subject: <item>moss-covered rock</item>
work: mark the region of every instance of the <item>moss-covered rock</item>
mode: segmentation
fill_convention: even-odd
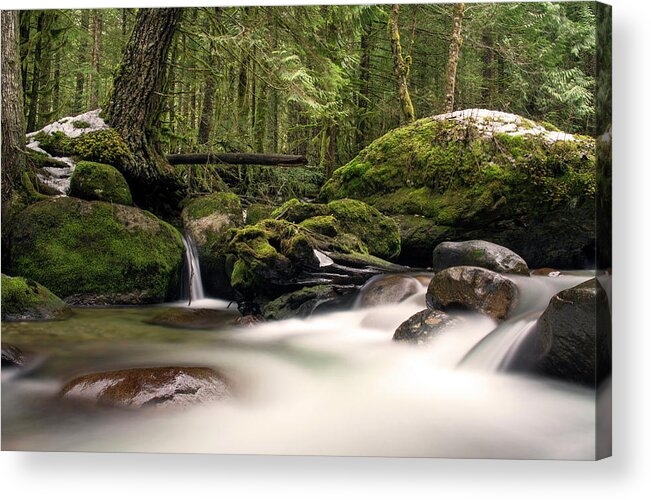
[[[302,202],[296,199],[291,199],[273,212],[271,217],[287,220],[294,223],[298,223],[308,230],[337,240],[339,247],[328,249],[339,251],[368,253],[386,259],[396,258],[400,252],[400,235],[398,225],[389,217],[385,216],[376,209],[361,201],[349,199],[337,200],[327,204],[323,204]]]
[[[12,277],[1,274],[1,316],[3,321],[47,320],[68,318],[71,314],[71,310],[69,306],[45,287],[32,280],[19,277]]]
[[[133,204],[130,190],[128,185],[122,174],[114,167],[109,165],[86,161],[81,161],[76,166],[70,181],[70,195],[76,197],[87,200],[97,200],[129,205]]]
[[[209,294],[220,297],[230,298],[232,294],[229,277],[226,268],[226,258],[228,251],[228,244],[232,235],[229,230],[241,227],[244,223],[242,207],[238,196],[229,192],[219,192],[191,200],[183,209],[182,218],[184,227],[197,245],[204,286]]]
[[[159,302],[175,297],[178,293],[183,260],[183,245],[178,231],[152,214],[137,208],[97,201],[89,202],[74,198],[62,197],[35,203],[19,214],[13,222],[10,235],[10,248],[9,265],[11,272],[40,282],[69,303],[144,303]]]
[[[584,257],[594,230],[595,163],[594,142],[591,138],[560,133],[515,115],[483,110],[469,110],[423,119],[390,132],[373,142],[348,164],[338,169],[322,189],[320,197],[324,202],[345,198],[363,200],[386,214],[396,215],[401,226],[403,255],[429,256],[436,245],[446,239],[489,239],[513,249],[534,266],[550,265],[564,267]],[[572,226],[588,226],[589,230],[563,243],[564,252],[547,259],[545,248],[563,235],[551,234],[536,241],[536,247],[542,249],[541,255],[529,255],[526,243],[534,229],[541,237],[548,218],[558,217],[559,212],[572,221]],[[511,230],[510,239],[515,242],[502,241],[501,231]],[[427,244],[423,239],[423,234],[435,236]],[[419,221],[414,216],[425,218]]]
[[[41,132],[34,136],[34,140],[38,141],[40,147],[54,156],[63,157],[71,156],[79,159],[112,165],[119,168],[128,164],[131,157],[131,153],[122,138],[114,129],[106,128],[107,129],[89,131],[75,137],[71,137],[59,131],[51,133]]]
[[[247,207],[246,212],[246,218],[245,223],[250,225],[255,224],[259,222],[264,219],[271,218],[271,213],[275,210],[275,206],[259,203],[253,203]]]

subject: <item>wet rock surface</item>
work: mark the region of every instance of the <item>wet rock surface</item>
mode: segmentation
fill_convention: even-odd
[[[460,242],[445,242],[438,245],[433,251],[433,269],[437,271],[456,266],[475,266],[501,273],[507,273],[529,275],[529,269],[524,259],[506,247],[482,240],[471,240]]]
[[[428,307],[434,309],[464,309],[476,311],[487,315],[496,320],[502,320],[506,318],[511,310],[517,297],[517,288],[514,282],[498,273],[477,267],[467,266],[459,266],[446,269],[436,274],[429,285],[426,297]]]
[[[22,351],[15,346],[5,343],[1,343],[1,365],[4,367],[21,367],[24,363],[24,355]]]
[[[611,373],[611,318],[607,295],[597,279],[592,279],[579,285],[556,294],[551,300],[547,308],[539,319],[524,349],[524,354],[533,364],[535,370],[549,376],[594,387]]]
[[[158,408],[180,408],[232,398],[232,391],[229,383],[222,374],[210,368],[200,367],[157,367],[155,368],[137,368],[84,375],[76,378],[67,383],[61,391],[61,397],[68,400],[78,400],[104,405],[131,408],[153,407]]]
[[[426,309],[417,313],[401,324],[396,330],[393,337],[393,341],[401,341],[421,344],[430,340],[435,336],[442,333],[448,327],[458,324],[458,320],[439,310],[431,309]]]
[[[235,323],[235,320],[240,316],[236,309],[230,310],[195,308],[189,308],[175,307],[163,311],[151,319],[147,321],[147,323],[176,328],[207,329],[212,329]]]
[[[422,288],[419,280],[412,276],[398,275],[389,275],[375,279],[366,285],[361,291],[359,305],[363,307],[369,307],[393,303],[397,303],[418,292]]]

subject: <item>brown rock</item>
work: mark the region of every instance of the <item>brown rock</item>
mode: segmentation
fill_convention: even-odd
[[[438,309],[461,308],[480,312],[498,320],[502,320],[508,316],[517,296],[517,288],[514,282],[493,271],[477,267],[465,266],[458,266],[445,269],[434,276],[428,288],[426,299],[428,307],[432,309]]]
[[[66,399],[89,401],[105,405],[134,408],[151,407],[184,407],[197,404],[207,403],[230,398],[232,394],[227,380],[218,372],[210,368],[200,367],[158,367],[154,368],[137,368],[83,375],[68,382],[61,391],[61,396]]]

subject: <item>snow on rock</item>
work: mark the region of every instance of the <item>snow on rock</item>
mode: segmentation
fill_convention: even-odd
[[[65,196],[68,192],[70,185],[70,179],[75,168],[75,161],[69,157],[54,157],[41,148],[39,142],[34,137],[40,133],[51,135],[56,132],[60,132],[71,138],[75,138],[90,132],[107,129],[109,127],[100,116],[101,109],[97,109],[72,117],[65,117],[48,125],[37,131],[27,134],[28,142],[26,147],[36,152],[47,155],[49,158],[53,158],[65,164],[68,167],[43,167],[42,171],[36,174],[40,182],[54,189],[61,195]]]
[[[70,138],[74,138],[89,132],[106,129],[109,127],[100,116],[101,109],[97,109],[72,117],[65,117],[48,125],[37,131],[27,134],[28,139],[42,132],[51,135],[56,132],[61,132]],[[89,126],[85,127],[78,127],[83,121]]]
[[[488,137],[501,133],[513,136],[524,136],[529,135],[536,136],[540,136],[549,144],[559,141],[574,141],[578,139],[573,135],[565,132],[548,130],[541,124],[517,115],[509,113],[491,110],[474,108],[476,109],[467,109],[439,115],[433,117],[433,119],[440,120],[456,120],[458,122],[476,126],[481,134]]]

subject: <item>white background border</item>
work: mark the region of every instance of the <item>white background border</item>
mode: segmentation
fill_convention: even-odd
[[[0,494],[5,498],[89,499],[176,498],[212,498],[222,500],[246,498],[322,500],[364,498],[402,500],[417,498],[442,499],[517,499],[536,500],[651,498],[650,430],[651,330],[649,293],[651,249],[651,212],[648,205],[651,199],[651,135],[649,130],[651,85],[651,18],[648,0],[613,0],[614,28],[614,258],[614,457],[597,463],[516,461],[301,457],[50,453],[1,452],[0,457]],[[102,7],[232,5],[238,1],[165,0],[107,1],[7,1],[2,2],[2,8],[56,8]],[[247,2],[268,5],[319,3],[284,1]],[[371,2],[328,2],[324,3],[373,3]]]

